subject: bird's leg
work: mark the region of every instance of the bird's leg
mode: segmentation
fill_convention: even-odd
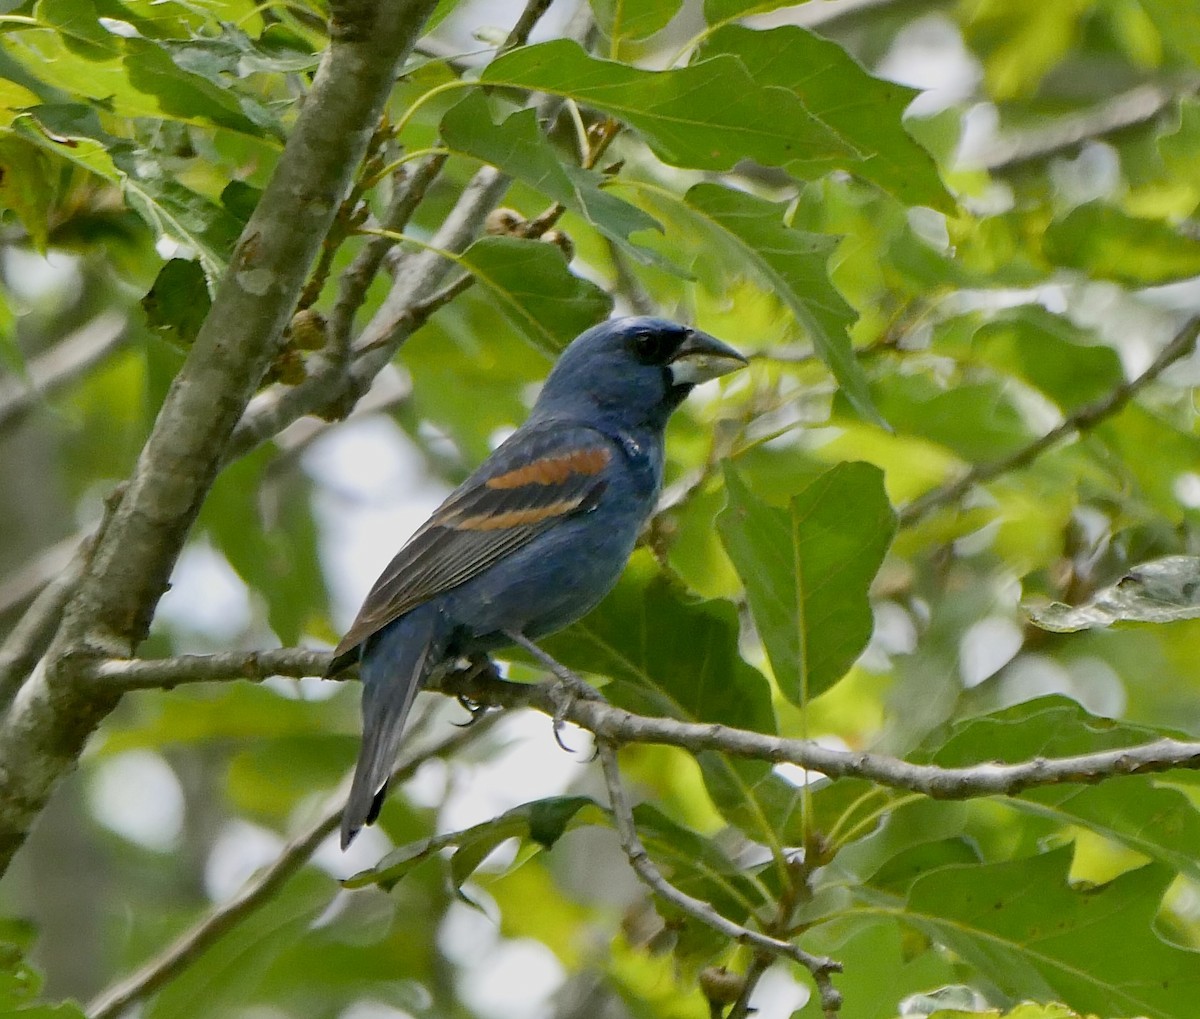
[[[572,753],[571,748],[565,745],[561,737],[561,731],[574,700],[579,699],[604,701],[603,696],[573,671],[558,661],[518,631],[505,631],[505,635],[513,642],[527,651],[554,675],[555,681],[550,690],[555,703],[553,726],[555,740],[562,749]]]

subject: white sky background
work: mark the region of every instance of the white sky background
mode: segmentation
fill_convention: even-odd
[[[392,420],[379,415],[332,429],[305,454],[304,469],[321,484],[315,507],[337,624],[347,625],[379,571],[446,494],[445,486],[426,477],[420,456]],[[444,831],[472,824],[525,801],[562,792],[591,766],[557,748],[547,718],[520,713],[502,723],[508,747],[485,767],[438,764],[422,771],[405,789],[416,801],[444,803],[441,820]],[[544,1019],[553,1013],[551,998],[565,976],[551,952],[535,942],[500,940],[495,922],[464,908],[452,910],[439,937],[471,975],[462,988],[472,1006],[487,1019]],[[171,851],[182,831],[183,797],[171,771],[159,756],[141,751],[114,758],[99,769],[89,791],[96,815],[115,831],[149,848]],[[158,611],[160,620],[189,630],[209,646],[245,633],[253,610],[247,589],[217,553],[201,545],[186,551]],[[913,111],[928,114],[964,100],[981,74],[950,20],[933,14],[907,27],[876,72],[925,91]],[[255,868],[270,860],[282,845],[278,835],[237,821],[219,839],[205,878],[215,900],[229,897]],[[52,254],[49,260],[10,250],[8,263],[22,299],[44,300],[71,284],[72,259]],[[444,40],[464,50],[480,48],[469,26],[509,25],[523,3],[469,0],[441,33]],[[340,877],[374,862],[389,848],[385,835],[369,828],[344,858],[332,841],[318,853],[317,862]],[[805,992],[778,968],[764,981],[756,998],[760,1019],[785,1019],[799,1005]],[[534,39],[559,35],[575,5],[558,0],[539,26]],[[396,1019],[407,1014],[377,1003],[361,1002],[345,1013],[343,1019]],[[985,110],[968,120],[967,148],[995,129]],[[568,742],[584,746],[584,737],[568,734]]]

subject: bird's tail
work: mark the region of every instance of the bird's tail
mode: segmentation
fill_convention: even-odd
[[[368,642],[361,659],[363,735],[351,789],[342,817],[341,844],[344,851],[363,826],[373,823],[379,813],[400,744],[405,722],[417,694],[444,652],[445,639],[441,617],[436,611],[417,609],[391,624]]]

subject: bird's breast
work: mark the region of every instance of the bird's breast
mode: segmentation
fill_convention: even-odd
[[[652,505],[656,501],[662,483],[663,469],[662,441],[656,441],[651,437],[640,436],[635,433],[620,432],[611,436],[623,451],[628,469],[628,478],[630,486],[636,496]]]

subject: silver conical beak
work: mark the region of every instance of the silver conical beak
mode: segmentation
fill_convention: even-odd
[[[675,385],[696,385],[746,367],[748,360],[736,350],[704,332],[692,330],[668,364]]]

